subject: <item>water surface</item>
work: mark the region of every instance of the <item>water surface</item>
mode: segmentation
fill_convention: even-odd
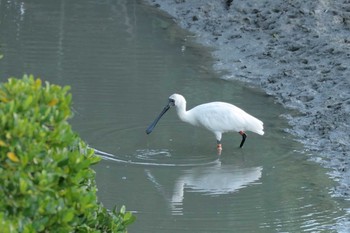
[[[179,29],[170,18],[136,0],[122,1],[41,1],[0,1],[0,40],[1,50],[5,57],[0,62],[0,77],[2,81],[11,76],[20,76],[24,73],[31,73],[51,82],[72,87],[75,117],[71,121],[75,130],[93,147],[111,154],[103,156],[104,160],[95,167],[100,200],[108,208],[124,204],[136,214],[137,220],[130,228],[128,232],[333,232],[332,227],[345,216],[343,201],[331,197],[329,193],[334,184],[326,174],[326,170],[307,160],[301,145],[282,130],[288,126],[280,115],[288,112],[259,90],[247,87],[242,83],[225,81],[211,69],[212,61],[208,49],[195,44],[193,36]],[[233,103],[264,121],[266,133],[263,137],[250,133],[243,149],[238,148],[241,138],[239,134],[223,134],[223,154],[217,157],[215,137],[203,129],[193,127],[179,121],[173,108],[162,119],[151,135],[146,135],[145,130],[167,102],[167,97],[176,92],[186,97],[189,108],[201,103],[218,100]]]

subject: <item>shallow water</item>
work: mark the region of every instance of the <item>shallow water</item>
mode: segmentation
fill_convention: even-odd
[[[220,74],[214,73],[211,68],[212,63],[208,50],[193,43],[193,36],[179,29],[168,17],[137,1],[38,1],[18,1],[8,2],[0,1],[0,38],[1,50],[5,57],[0,62],[1,81],[12,75],[20,77],[23,72],[36,74],[49,82],[72,86],[75,116],[71,121],[74,128],[92,147],[111,154],[103,155],[104,160],[96,166],[99,199],[109,208],[124,204],[137,215],[137,221],[129,228],[129,232],[306,232],[335,231],[331,228],[345,215],[345,204],[340,200],[332,198],[329,193],[334,184],[326,174],[326,170],[307,160],[301,145],[283,130],[288,124],[279,116],[287,112],[263,93],[238,82],[231,82],[220,79]],[[231,102],[264,121],[265,133],[263,137],[250,133],[243,149],[238,148],[241,139],[239,134],[223,134],[223,154],[217,157],[215,137],[203,129],[193,127],[179,121],[173,108],[168,112],[149,136],[144,131],[166,104],[168,96],[176,91],[186,97],[189,108],[201,103],[217,100]]]

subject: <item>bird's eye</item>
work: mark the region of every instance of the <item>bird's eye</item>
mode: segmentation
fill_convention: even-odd
[[[170,99],[169,97],[169,102],[173,107],[175,104],[175,100],[174,99]]]

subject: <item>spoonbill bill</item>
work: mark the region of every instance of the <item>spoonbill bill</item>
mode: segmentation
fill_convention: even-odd
[[[168,102],[156,119],[152,122],[146,130],[147,135],[151,133],[162,116],[173,106],[175,106],[178,117],[183,121],[195,126],[203,127],[214,133],[217,141],[217,147],[219,154],[222,149],[221,141],[222,133],[229,132],[238,132],[242,137],[240,148],[242,148],[247,137],[246,131],[250,131],[262,135],[264,134],[263,127],[263,122],[247,113],[243,110],[231,104],[223,102],[212,102],[199,105],[186,112],[186,100],[181,94],[174,94],[169,97]]]

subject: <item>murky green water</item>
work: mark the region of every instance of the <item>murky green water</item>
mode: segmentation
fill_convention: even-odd
[[[191,42],[193,38],[178,28],[170,19],[136,0],[114,1],[37,1],[0,1],[0,48],[5,57],[0,62],[0,77],[2,81],[11,76],[20,76],[25,72],[34,74],[52,82],[72,87],[75,117],[71,122],[76,131],[93,147],[112,154],[95,167],[100,199],[109,209],[124,204],[137,215],[137,221],[129,228],[129,232],[322,232],[333,232],[332,228],[345,214],[345,205],[339,200],[331,198],[329,192],[334,184],[328,177],[325,170],[307,160],[302,147],[282,130],[288,127],[280,115],[287,112],[259,90],[248,88],[240,83],[221,80],[211,69],[212,62],[207,50]],[[146,128],[166,104],[168,96],[175,92],[183,94],[187,99],[189,108],[201,103],[217,100],[230,102],[246,110],[264,121],[266,133],[263,137],[250,133],[243,149],[239,149],[240,134],[224,134],[222,155],[217,157],[215,137],[211,133],[199,128],[195,128],[179,121],[173,108],[162,120],[151,135],[144,134]]]

